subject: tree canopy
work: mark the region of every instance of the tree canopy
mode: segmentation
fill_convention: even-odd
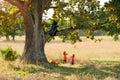
[[[22,21],[23,23],[22,18],[17,8],[13,6],[8,3],[4,2],[4,3],[0,8],[0,16],[1,14],[0,18],[1,20],[0,27],[0,31],[2,36],[6,36],[6,39],[9,40],[9,36],[12,36],[14,41],[15,34],[16,35],[20,34],[24,32],[23,27]]]
[[[104,6],[106,10],[107,14],[108,22],[104,29],[105,30],[107,31],[107,34],[113,36],[116,41],[118,38],[119,33],[120,35],[120,4],[119,6],[120,2],[119,0],[112,0],[107,3],[105,3],[105,6]]]
[[[105,12],[101,9],[100,8],[100,2],[95,0],[81,0],[77,1],[70,0],[67,2],[59,2],[56,4],[60,6],[60,7],[56,9],[55,10],[55,14],[54,12],[53,18],[59,21],[60,29],[70,28],[74,29],[74,30],[67,34],[66,35],[68,36],[63,36],[62,39],[63,37],[63,41],[67,39],[70,40],[71,40],[72,43],[74,43],[78,40],[81,41],[80,36],[78,35],[80,31],[85,30],[86,30],[85,35],[86,36],[92,39],[94,39],[94,31],[100,29],[100,26],[106,21],[104,20]]]

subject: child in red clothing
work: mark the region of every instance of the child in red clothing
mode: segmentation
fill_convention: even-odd
[[[70,59],[70,62],[73,66],[75,59],[75,55],[73,54]]]

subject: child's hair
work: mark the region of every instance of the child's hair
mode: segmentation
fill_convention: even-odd
[[[63,55],[66,55],[66,51],[65,52],[64,50]]]
[[[74,57],[75,55],[76,54],[71,55]]]

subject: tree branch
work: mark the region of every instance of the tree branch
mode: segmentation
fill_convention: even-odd
[[[26,13],[30,12],[28,11],[28,7],[24,5],[25,1],[17,0],[4,0],[6,1],[17,7],[21,12],[22,14],[22,16],[26,16]],[[27,4],[29,2],[28,0]],[[30,0],[30,1],[31,1],[32,0]],[[29,19],[28,18],[28,20],[29,20]]]
[[[80,29],[78,28],[69,28],[62,30],[56,33],[56,36],[64,36],[75,30]]]
[[[49,6],[44,8],[47,8],[45,9],[51,8],[55,9],[59,7],[55,6]]]
[[[29,6],[32,2],[34,0],[25,0],[25,1],[24,5],[27,6]]]
[[[23,1],[17,0],[4,0],[6,1],[19,8],[22,8],[23,6]]]
[[[75,30],[80,29],[76,27],[77,28],[68,28],[57,32],[56,35],[57,36],[64,36]],[[47,32],[46,34],[46,41],[51,37]]]
[[[52,0],[43,0],[42,6],[43,4],[43,10],[49,6],[50,6]]]

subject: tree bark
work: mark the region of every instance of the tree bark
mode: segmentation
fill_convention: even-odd
[[[45,43],[45,36],[44,31],[42,25],[42,4],[40,5],[41,2],[39,2],[43,0],[35,0],[33,3],[32,7],[34,8],[33,12],[32,13],[33,14],[32,16],[30,11],[31,10],[26,10],[27,14],[23,13],[25,12],[22,13],[24,18],[24,22],[26,27],[25,29],[26,31],[25,30],[26,34],[25,43],[24,52],[21,59],[22,62],[30,64],[46,64],[48,63],[47,59],[45,55],[44,49]],[[34,16],[34,20],[33,18]]]

